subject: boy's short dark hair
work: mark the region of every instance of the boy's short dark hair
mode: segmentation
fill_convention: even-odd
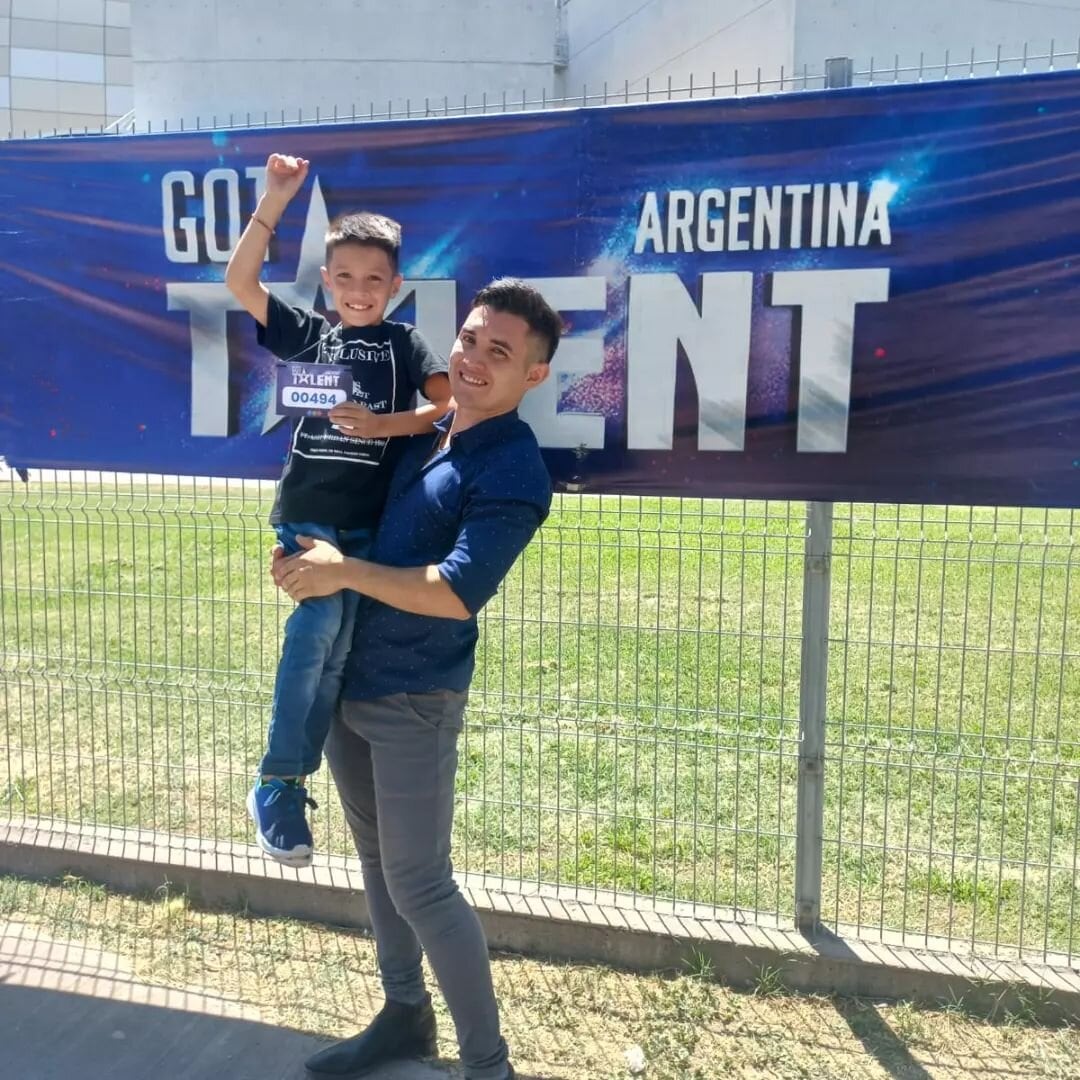
[[[502,278],[494,281],[480,290],[473,298],[470,310],[486,305],[496,311],[518,316],[527,323],[531,332],[541,339],[544,349],[543,362],[550,363],[555,353],[564,328],[563,321],[558,313],[550,306],[537,289],[521,280],[513,278]]]
[[[395,274],[398,268],[401,239],[401,226],[397,221],[380,214],[364,211],[340,215],[330,222],[325,237],[327,266],[329,264],[333,251],[344,244],[355,244],[379,248],[387,253]]]

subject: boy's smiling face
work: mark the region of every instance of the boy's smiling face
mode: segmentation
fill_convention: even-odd
[[[323,281],[329,292],[343,325],[351,327],[371,326],[381,322],[389,302],[399,291],[402,281],[386,251],[375,245],[347,242],[338,244],[332,252],[327,266],[321,269]]]

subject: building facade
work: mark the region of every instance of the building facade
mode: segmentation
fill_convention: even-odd
[[[133,102],[130,20],[132,4],[127,0],[0,0],[0,134],[29,135],[88,128],[96,131],[130,112]]]
[[[598,99],[663,94],[669,86],[730,93],[736,79],[741,92],[795,86],[806,76],[819,87],[826,57],[851,56],[857,70],[887,72],[898,64],[901,78],[942,77],[946,56],[959,76],[972,57],[991,62],[999,49],[1006,58],[1055,51],[1061,63],[1076,65],[1080,36],[1080,0],[949,0],[913,0],[903,5],[887,0],[400,0],[324,0],[312,5],[276,0],[0,0],[0,135],[101,128],[133,112],[139,128],[291,120],[338,115],[420,115],[445,108],[500,107],[502,100]],[[1032,71],[1049,66],[1041,59],[1028,65]],[[991,63],[973,73],[993,73]]]
[[[252,122],[319,115],[383,112],[423,112],[425,98],[442,108],[444,100],[459,104],[469,96],[478,105],[483,93],[538,94],[552,88],[556,0],[403,0],[395,5],[381,0],[322,0],[317,4],[299,4],[292,0],[190,0],[181,5],[171,0],[134,0],[132,15],[135,109],[140,122],[201,123],[251,117]]]
[[[1076,66],[1080,29],[1080,0],[946,0],[909,0],[901,5],[892,0],[563,0],[567,62],[556,80],[560,97],[601,92],[605,83],[612,94],[665,93],[670,78],[673,87],[710,86],[713,78],[730,93],[738,72],[739,90],[754,91],[759,75],[767,90],[776,90],[782,75],[788,87],[809,75],[808,86],[820,86],[826,57],[850,57],[857,71],[900,69],[900,81],[917,79],[921,57],[925,78],[942,78],[947,55],[955,75],[967,74],[973,50],[977,60],[990,61],[996,57],[1023,58],[1025,46],[1031,54],[1049,55],[1052,43],[1057,55]],[[992,64],[983,63],[974,74],[993,74]],[[1046,69],[1047,61],[1035,61],[1030,70]],[[1005,70],[1017,72],[1023,65],[1013,63]]]

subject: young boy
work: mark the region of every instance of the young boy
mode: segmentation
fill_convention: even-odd
[[[309,161],[272,153],[266,166],[266,189],[228,264],[227,286],[257,322],[258,341],[283,361],[324,362],[350,365],[353,378],[352,399],[324,416],[305,416],[297,422],[270,518],[286,555],[302,549],[298,536],[328,540],[349,557],[365,556],[386,495],[399,436],[422,433],[447,411],[450,395],[446,365],[413,326],[382,319],[402,283],[398,265],[401,229],[392,219],[369,213],[348,214],[333,221],[327,233],[323,282],[341,319],[335,326],[316,312],[287,306],[261,283],[260,274],[271,236],[288,203],[306,181]],[[347,590],[328,597],[301,601],[288,620],[275,684],[267,749],[247,802],[262,850],[287,865],[303,866],[311,863],[313,842],[304,807],[312,805],[303,783],[321,764],[322,749],[339,696],[359,595]],[[432,404],[410,410],[413,393],[419,389]]]

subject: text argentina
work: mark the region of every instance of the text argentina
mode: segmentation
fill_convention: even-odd
[[[888,181],[876,180],[864,186],[857,182],[807,183],[722,189],[647,191],[642,198],[634,246],[635,253],[712,252],[890,245],[892,240],[888,205],[896,187]]]

